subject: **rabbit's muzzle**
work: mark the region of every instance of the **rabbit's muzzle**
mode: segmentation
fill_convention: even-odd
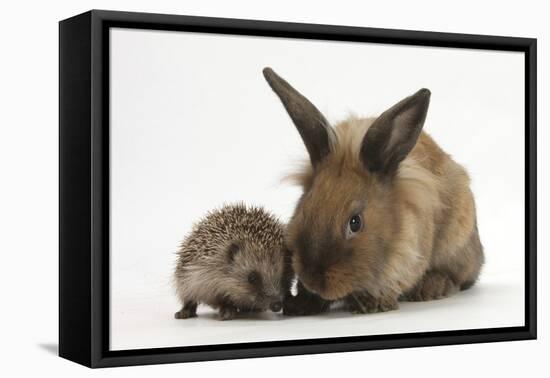
[[[299,279],[309,291],[313,292],[325,299],[330,300],[336,300],[344,297],[353,291],[353,277],[349,276],[353,269],[350,257],[352,256],[351,249],[330,236],[330,229],[324,230],[324,232],[304,228],[291,239],[289,244],[293,247],[292,266]]]
[[[327,300],[337,300],[345,297],[353,291],[353,287],[349,276],[342,266],[337,263],[326,268],[308,269],[303,269],[297,272],[299,279],[308,290],[317,294]]]

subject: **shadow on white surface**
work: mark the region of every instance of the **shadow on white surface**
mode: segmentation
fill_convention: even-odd
[[[359,315],[350,314],[337,306],[328,313],[316,316],[298,317],[286,317],[279,313],[268,312],[239,315],[236,319],[229,321],[219,321],[216,311],[206,306],[199,306],[198,317],[184,320],[173,319],[173,313],[178,310],[178,304],[174,297],[159,292],[141,297],[128,298],[123,306],[128,311],[113,313],[111,321],[111,349],[115,350],[251,342],[386,334],[519,326],[524,325],[524,303],[523,285],[505,280],[508,275],[492,275],[483,278],[475,287],[448,298],[427,302],[400,302],[400,310],[382,313]]]
[[[59,347],[57,343],[39,343],[38,346],[41,349],[50,354],[56,355],[56,357],[59,353]]]

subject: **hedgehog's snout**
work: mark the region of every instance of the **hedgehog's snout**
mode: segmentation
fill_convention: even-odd
[[[269,309],[274,312],[278,312],[281,311],[282,307],[282,302],[279,300],[276,301],[271,303]]]

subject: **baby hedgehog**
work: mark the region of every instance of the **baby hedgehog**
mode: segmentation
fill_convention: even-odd
[[[176,291],[183,307],[174,315],[177,320],[196,316],[197,304],[203,303],[217,309],[221,320],[233,319],[238,312],[271,310],[277,312],[281,310],[283,297],[289,290],[291,278],[289,255],[283,243],[283,224],[261,207],[248,207],[244,204],[227,205],[210,212],[196,224],[190,234],[185,238],[180,247],[174,276]]]

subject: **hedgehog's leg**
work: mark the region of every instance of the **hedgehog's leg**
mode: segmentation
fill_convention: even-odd
[[[226,304],[224,304],[219,307],[219,319],[222,320],[229,320],[234,319],[238,312],[237,308],[232,305]]]
[[[197,316],[196,312],[197,306],[197,302],[191,301],[185,301],[183,306],[181,310],[175,313],[175,318],[178,319],[185,319],[195,317]]]
[[[383,297],[377,298],[365,291],[361,292],[355,292],[346,297],[344,301],[346,307],[351,313],[360,314],[369,313],[384,312],[398,309],[398,303],[396,298],[392,297]]]
[[[297,296],[287,295],[283,302],[283,314],[289,316],[295,316],[314,315],[328,311],[330,307],[330,301],[326,301],[316,294],[312,293],[306,289],[302,283],[298,280],[297,292]]]
[[[264,310],[260,308],[254,307],[240,307],[239,309],[238,307],[238,312],[241,313],[252,313],[263,312]]]
[[[213,303],[210,303],[211,306],[218,309],[219,320],[230,320],[236,317],[239,310],[237,306],[228,298],[226,296],[220,295],[216,299]]]

